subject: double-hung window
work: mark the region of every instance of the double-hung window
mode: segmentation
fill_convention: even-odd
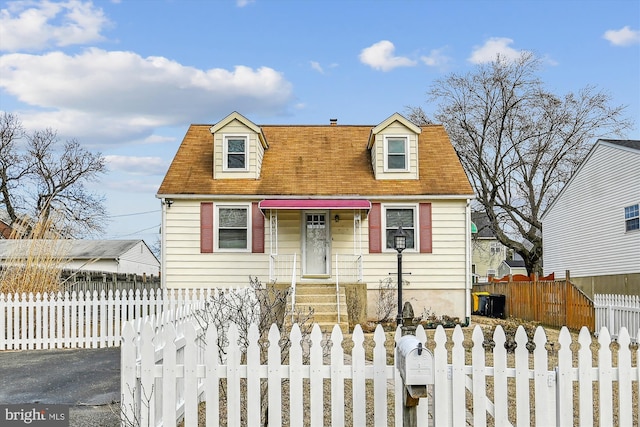
[[[394,249],[394,236],[400,226],[401,226],[406,236],[406,249],[415,249],[416,217],[416,209],[413,207],[387,207],[385,210],[385,227],[386,249]]]
[[[407,171],[409,163],[408,137],[404,136],[387,136],[385,139],[385,170],[392,172],[400,172]]]
[[[497,242],[491,242],[490,245],[490,254],[493,255],[498,255],[502,254],[502,247],[501,243]]]
[[[630,232],[628,231],[640,230],[640,204],[636,204],[624,208],[625,210],[625,231]]]
[[[247,170],[248,160],[248,150],[249,140],[247,135],[224,135],[224,170],[234,170],[243,171]]]
[[[219,205],[217,208],[217,248],[225,250],[247,250],[251,247],[249,245],[250,215],[249,206],[237,205]]]

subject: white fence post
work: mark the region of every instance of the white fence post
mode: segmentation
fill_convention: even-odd
[[[617,338],[621,328],[624,327],[629,331],[634,331],[640,329],[640,295],[634,295],[596,294],[594,297],[594,304],[596,317],[595,322],[595,327],[596,335],[604,326],[608,331],[611,338]],[[635,336],[630,336],[633,343],[637,342]]]
[[[217,425],[219,421],[219,395],[220,379],[226,379],[226,407],[229,425],[237,425],[241,422],[255,425],[261,423],[261,398],[268,398],[268,424],[280,425],[284,419],[282,407],[289,408],[289,424],[297,425],[307,422],[313,427],[324,425],[323,411],[326,404],[332,405],[331,424],[337,426],[345,425],[345,407],[351,411],[354,425],[372,424],[377,427],[387,425],[388,385],[395,391],[394,401],[402,400],[400,381],[396,381],[395,365],[387,365],[384,330],[378,325],[374,334],[373,366],[367,366],[364,359],[364,336],[359,326],[354,329],[351,365],[346,364],[342,347],[343,336],[339,326],[335,326],[331,335],[330,365],[324,365],[319,327],[315,324],[308,343],[300,345],[303,338],[296,324],[288,337],[293,342],[287,366],[283,366],[279,331],[274,324],[269,331],[266,363],[261,365],[259,340],[260,334],[255,324],[251,326],[246,350],[240,347],[237,326],[229,325],[226,359],[220,366],[215,328],[207,331],[205,358],[199,358],[200,351],[197,347],[201,335],[188,320],[174,336],[172,326],[160,327],[152,317],[139,323],[138,339],[130,321],[124,326],[122,342],[122,388],[132,384],[140,391],[123,397],[124,410],[147,411],[150,425],[171,424],[184,417],[185,425],[194,425],[203,421],[197,419],[198,389],[202,387],[207,404],[206,425]],[[419,407],[422,412],[418,425],[465,425],[467,416],[472,416],[474,425],[486,425],[491,417],[497,425],[537,426],[574,425],[574,411],[579,410],[579,425],[594,425],[592,388],[598,381],[599,399],[598,423],[602,425],[614,423],[614,409],[620,426],[629,425],[637,420],[632,392],[633,382],[640,382],[640,371],[632,363],[629,333],[621,328],[617,363],[612,362],[609,333],[604,328],[599,335],[598,368],[592,369],[591,336],[585,327],[579,335],[578,366],[573,368],[573,348],[569,331],[563,328],[558,339],[560,363],[556,369],[549,369],[546,333],[539,327],[534,334],[535,351],[529,355],[524,327],[519,327],[516,333],[516,352],[512,367],[507,362],[504,331],[498,326],[493,335],[494,349],[485,349],[486,338],[478,326],[473,331],[470,366],[465,364],[462,328],[458,325],[452,333],[452,348],[443,327],[438,327],[434,334],[434,404],[430,423],[427,400]],[[372,383],[374,414],[366,413],[365,385]],[[290,387],[285,406],[282,400],[282,380],[288,380]],[[493,377],[493,402],[486,390],[486,377]],[[352,385],[351,401],[345,394],[344,384],[349,379]],[[619,405],[614,406],[612,393],[618,381]],[[427,345],[426,334],[419,326],[415,334]],[[158,397],[152,401],[147,390],[155,384]],[[507,385],[515,381],[516,395],[507,395]],[[330,397],[323,396],[324,381],[330,381]],[[574,409],[573,394],[576,381],[579,407]],[[402,422],[401,409],[394,416],[394,424],[400,426]],[[311,402],[308,415],[304,414],[303,397]],[[304,366],[303,353],[309,349],[310,363]],[[162,402],[162,413],[151,408],[156,402]],[[493,366],[486,366],[487,355],[492,352]],[[260,383],[267,384],[266,396],[261,396]],[[134,412],[135,419],[144,419],[145,414]],[[241,395],[243,381],[247,384],[245,396]],[[175,316],[176,321],[184,318],[184,312]],[[533,386],[533,399],[528,398]],[[302,387],[306,380],[310,387]]]

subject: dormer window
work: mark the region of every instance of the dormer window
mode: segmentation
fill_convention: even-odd
[[[408,147],[408,137],[404,136],[385,136],[385,171],[396,172],[400,172],[407,171],[409,162],[408,155],[409,152]]]
[[[247,159],[249,140],[248,135],[224,135],[224,162],[223,169],[230,171],[236,170],[239,171],[246,171],[248,162]]]

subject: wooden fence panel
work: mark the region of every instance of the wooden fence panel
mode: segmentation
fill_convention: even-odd
[[[507,316],[529,321],[535,321],[545,325],[559,328],[565,326],[573,330],[579,330],[583,326],[588,327],[590,331],[595,332],[595,314],[594,303],[576,287],[568,281],[564,280],[551,281],[547,280],[539,280],[527,281],[519,280],[507,282],[503,281],[484,284],[474,284],[472,292],[488,292],[492,294],[498,294],[505,295],[505,312]]]

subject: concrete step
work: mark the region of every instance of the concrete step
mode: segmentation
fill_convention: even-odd
[[[335,284],[298,284],[296,287],[296,307],[301,310],[311,307],[314,311],[312,322],[318,324],[323,332],[331,332],[333,328],[338,322],[336,298],[336,288]],[[348,333],[348,313],[344,288],[340,286],[340,321],[339,325],[343,333]]]
[[[335,285],[302,285],[298,284],[296,287],[296,295],[335,295],[336,291]]]

